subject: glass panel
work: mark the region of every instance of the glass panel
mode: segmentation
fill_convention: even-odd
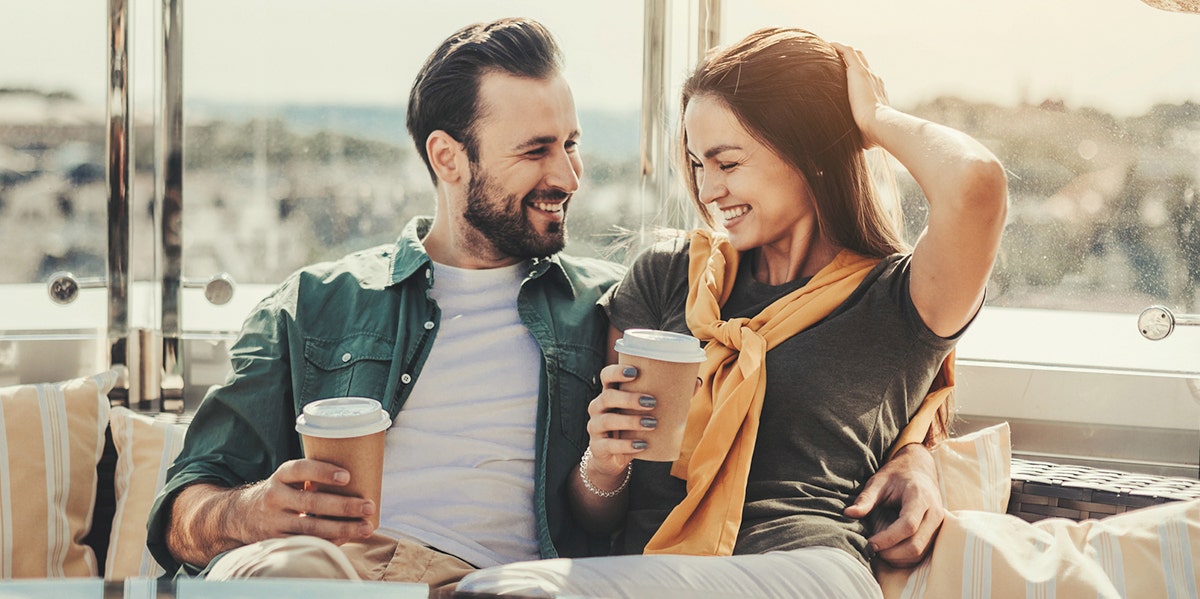
[[[0,267],[0,283],[7,315],[0,318],[0,330],[27,329],[33,319],[46,324],[62,316],[62,308],[49,303],[44,284],[52,272],[68,269],[81,277],[103,277],[106,261],[104,142],[106,52],[104,3],[89,3],[85,6],[66,0],[53,0],[6,11],[0,22],[0,55],[9,58],[0,62],[0,230],[4,259]],[[103,326],[103,299],[82,310],[79,305],[69,310],[77,325],[84,321],[94,327]]]
[[[1197,351],[1200,327],[1184,327],[1162,342],[1151,342],[1138,335],[1137,316],[1144,307],[1161,302],[1181,312],[1197,310],[1196,289],[1200,276],[1200,17],[1154,9],[1137,0],[1017,0],[988,4],[927,0],[853,2],[750,0],[724,12],[722,41],[728,44],[763,26],[798,26],[861,49],[886,83],[892,103],[902,110],[970,132],[1000,157],[1008,172],[1010,203],[1007,227],[985,307],[959,345],[958,426],[960,433],[1005,419],[1012,427],[1014,448],[1026,458],[1074,460],[1146,472],[1195,475],[1200,415]],[[911,240],[925,225],[924,197],[903,169],[896,173]]]
[[[757,0],[726,11],[723,41],[729,43],[764,25],[795,25],[860,48],[886,82],[893,103],[902,110],[965,130],[985,143],[1000,157],[1008,170],[1011,206],[1003,246],[989,290],[988,306],[1136,313],[1154,302],[1195,310],[1200,272],[1200,137],[1200,20],[1196,16],[1157,10],[1135,0],[1018,0],[984,5],[941,0],[875,1],[852,3]],[[919,214],[925,202],[910,178],[900,183],[907,214]],[[924,219],[910,223],[910,234],[918,234]]]
[[[394,240],[411,216],[433,213],[435,192],[405,127],[404,112],[410,84],[426,56],[448,35],[465,24],[518,14],[538,19],[554,32],[564,51],[583,130],[581,147],[585,162],[583,189],[572,204],[570,252],[588,255],[603,255],[613,225],[622,221],[638,193],[638,115],[640,96],[642,3],[635,0],[583,4],[541,1],[495,3],[482,0],[441,4],[373,2],[211,0],[185,4],[184,98],[185,140],[183,271],[187,278],[205,278],[224,270],[240,283],[276,284],[300,266]],[[245,315],[245,308],[203,324],[186,316],[185,326],[227,330]]]

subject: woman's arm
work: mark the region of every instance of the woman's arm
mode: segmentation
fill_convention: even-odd
[[[617,529],[624,517],[628,504],[628,484],[634,456],[646,447],[628,435],[623,439],[616,438],[616,432],[642,430],[640,412],[647,412],[653,408],[653,404],[646,406],[640,394],[622,391],[618,387],[620,383],[632,381],[637,377],[636,368],[616,364],[617,356],[613,346],[623,332],[610,327],[608,343],[608,365],[599,373],[604,390],[589,405],[589,444],[586,465],[582,462],[572,476],[570,486],[570,502],[576,517],[584,528],[594,534],[605,534]],[[628,410],[628,414],[618,413],[617,409]]]
[[[654,409],[654,399],[641,394],[619,390],[620,384],[636,380],[636,368],[619,365],[614,343],[623,335],[623,328],[647,328],[686,332],[684,310],[687,294],[688,237],[679,234],[658,243],[641,254],[618,285],[609,291],[599,303],[615,324],[610,327],[606,349],[607,366],[599,374],[604,389],[589,405],[589,458],[586,471],[589,483],[603,495],[620,487],[630,471],[632,459],[646,447],[636,432],[650,429],[642,425],[642,418]],[[570,502],[577,519],[593,534],[607,534],[622,524],[628,507],[628,489],[610,498],[588,489],[578,468],[571,479]],[[617,431],[623,431],[624,438],[617,438]]]
[[[929,204],[928,226],[918,241],[913,254],[910,290],[911,299],[925,323],[935,333],[945,338],[954,335],[968,323],[982,302],[984,292],[999,246],[1007,209],[1006,177],[1002,166],[996,157],[980,143],[962,132],[900,112],[889,105],[882,81],[871,71],[862,53],[848,46],[834,44],[846,61],[850,101],[855,120],[863,134],[866,148],[878,145],[893,155],[910,173],[923,190]]]

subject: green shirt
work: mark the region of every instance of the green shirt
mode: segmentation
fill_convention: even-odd
[[[231,352],[232,372],[224,384],[208,393],[190,425],[184,447],[152,509],[148,525],[148,545],[155,558],[170,573],[183,567],[167,551],[165,536],[173,499],[185,486],[201,481],[232,487],[266,479],[285,461],[302,457],[300,440],[293,423],[305,404],[332,396],[378,397],[394,419],[403,406],[424,364],[438,329],[440,309],[428,296],[433,274],[432,264],[420,241],[431,223],[426,217],[411,220],[396,243],[355,253],[335,262],[314,265],[297,272],[261,302],[249,316]],[[536,439],[534,498],[536,529],[542,558],[598,555],[607,551],[607,540],[586,534],[573,518],[568,503],[568,480],[587,445],[587,405],[600,392],[598,373],[604,364],[608,322],[595,301],[621,276],[623,269],[613,263],[558,254],[534,260],[517,298],[520,317],[539,346],[542,357]]]

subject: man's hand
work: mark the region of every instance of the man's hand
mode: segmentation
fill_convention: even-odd
[[[311,459],[301,459],[283,463],[270,478],[243,489],[236,503],[239,508],[238,513],[245,515],[246,543],[292,535],[308,535],[323,538],[339,544],[356,539],[366,538],[374,532],[374,526],[366,519],[378,509],[371,500],[312,490],[304,490],[304,483],[311,482],[327,485],[344,486],[351,480],[349,472],[335,465]]]
[[[916,565],[931,547],[944,517],[936,469],[932,456],[924,446],[914,443],[904,447],[873,476],[868,480],[863,490],[853,504],[845,509],[845,515],[854,518],[871,517],[876,523],[868,540],[875,554],[892,566],[907,567]]]
[[[374,525],[367,519],[378,509],[371,500],[303,489],[305,481],[342,487],[349,482],[349,474],[344,468],[315,460],[303,459],[285,462],[267,479],[251,485],[233,489],[202,483],[189,486],[177,496],[172,509],[172,519],[167,536],[168,549],[180,561],[202,566],[224,551],[263,540],[294,535],[318,536],[338,544],[368,537],[374,532]]]

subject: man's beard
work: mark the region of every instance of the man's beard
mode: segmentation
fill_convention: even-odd
[[[497,251],[507,256],[525,259],[549,256],[562,250],[566,242],[565,213],[566,207],[564,202],[564,222],[550,222],[545,233],[539,232],[525,215],[525,207],[530,202],[544,200],[554,202],[564,201],[570,196],[566,192],[555,190],[534,190],[519,200],[515,194],[506,194],[477,164],[473,169],[472,178],[468,188],[466,209],[464,215],[465,220],[488,240]]]

